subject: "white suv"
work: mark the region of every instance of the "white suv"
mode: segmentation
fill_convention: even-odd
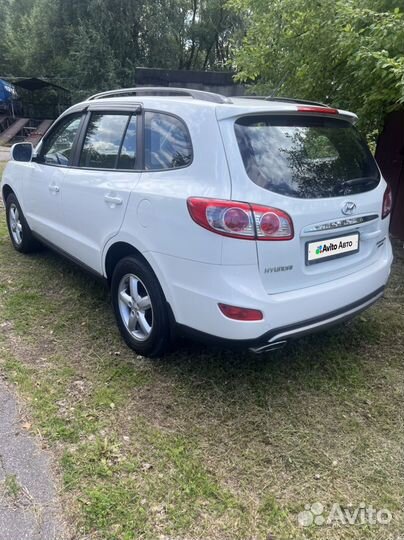
[[[15,145],[1,183],[11,240],[16,250],[26,253],[41,243],[49,245],[108,281],[119,328],[127,344],[140,354],[157,357],[167,349],[176,331],[228,343],[237,343],[259,352],[279,347],[294,338],[348,319],[380,299],[390,273],[392,253],[388,230],[392,195],[365,143],[354,126],[356,115],[316,103],[285,99],[233,98],[193,90],[166,88],[137,88],[103,92],[65,111],[35,149],[24,143]]]

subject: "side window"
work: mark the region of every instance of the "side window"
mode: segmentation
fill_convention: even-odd
[[[130,116],[129,114],[121,114],[93,113],[91,116],[80,157],[79,166],[93,168],[114,169],[116,168],[123,138]]]
[[[177,118],[167,114],[152,112],[145,112],[145,170],[156,170],[177,168],[186,166],[190,164],[192,160],[192,145],[188,131],[184,123]]]
[[[77,132],[79,128],[82,116],[81,113],[67,117],[64,121],[60,122],[44,141],[41,152],[41,157],[45,163],[62,166],[68,166],[71,155],[73,145]]]
[[[137,118],[134,114],[130,119],[122,144],[118,160],[117,167],[119,169],[132,169],[136,168],[136,154],[137,132]]]

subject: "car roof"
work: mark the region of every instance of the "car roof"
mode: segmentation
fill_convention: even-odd
[[[248,96],[226,97],[220,94],[185,88],[171,88],[136,87],[129,89],[120,89],[97,94],[78,104],[74,105],[63,114],[67,114],[85,109],[96,110],[109,109],[132,108],[137,106],[150,108],[169,112],[173,108],[178,110],[178,105],[188,110],[202,107],[215,109],[217,118],[222,119],[248,114],[269,113],[294,113],[298,112],[311,115],[327,115],[341,117],[353,123],[357,120],[356,115],[345,110],[335,109],[321,103],[288,98]]]

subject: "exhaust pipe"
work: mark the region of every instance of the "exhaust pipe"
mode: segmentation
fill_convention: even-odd
[[[286,347],[287,341],[285,340],[275,342],[271,343],[258,347],[253,347],[249,349],[252,352],[256,354],[260,354],[283,348],[285,345]]]

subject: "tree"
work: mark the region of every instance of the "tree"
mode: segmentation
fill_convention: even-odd
[[[267,93],[275,91],[284,95],[330,102],[339,107],[354,110],[359,114],[361,127],[368,134],[379,128],[387,112],[404,102],[404,18],[399,1],[386,0],[285,0],[230,0],[235,10],[249,19],[246,37],[234,55],[234,65],[238,71],[238,80],[255,84],[254,90]]]
[[[182,69],[223,69],[230,56],[231,40],[235,32],[242,27],[242,19],[234,12],[225,8],[223,0],[68,0],[0,0],[0,31],[3,37],[0,52],[0,74],[14,76],[33,76],[49,78],[73,89],[76,100],[92,92],[118,86],[132,86],[136,66]]]

